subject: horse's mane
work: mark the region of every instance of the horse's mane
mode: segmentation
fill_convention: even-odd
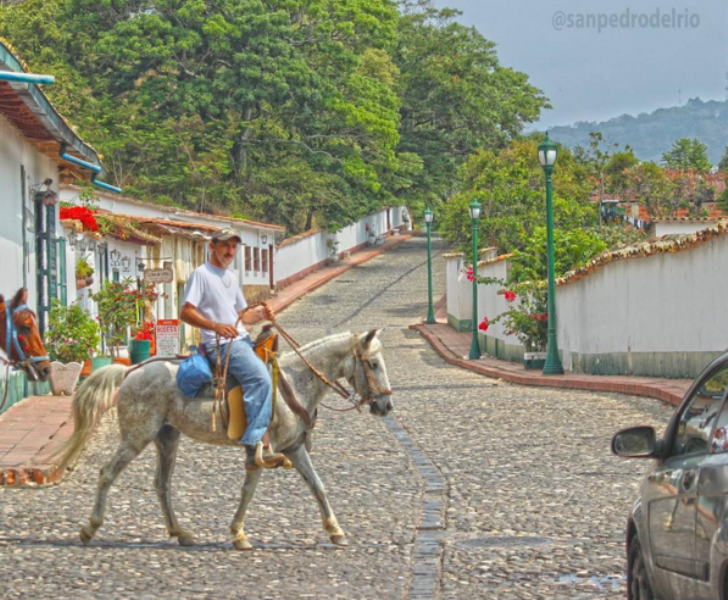
[[[305,344],[299,348],[300,352],[306,355],[315,353],[324,346],[334,343],[346,340],[360,340],[361,334],[348,331],[346,332],[332,334]],[[379,339],[375,338],[368,354],[374,354],[380,350],[381,345]],[[281,359],[296,354],[290,350],[281,355]]]

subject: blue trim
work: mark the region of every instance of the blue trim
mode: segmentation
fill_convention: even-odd
[[[87,159],[94,161],[99,161],[96,151],[88,145],[78,136],[58,113],[39,87],[34,84],[24,85],[18,82],[9,82],[24,102],[34,113],[47,129],[58,141],[70,145],[75,152]],[[0,71],[4,73],[11,72],[25,75],[25,69],[19,60],[1,40],[0,42]]]
[[[24,73],[4,72],[0,72],[0,80],[5,81],[19,82],[31,84],[51,84],[55,83],[55,77],[51,75],[43,75]]]
[[[91,179],[92,183],[101,188],[118,193],[122,193],[122,189],[111,185],[104,182],[98,181],[95,174]]]
[[[98,165],[85,161],[70,155],[66,153],[67,148],[66,144],[61,144],[61,147],[59,153],[60,158],[92,171],[97,174],[101,172],[102,168]]]

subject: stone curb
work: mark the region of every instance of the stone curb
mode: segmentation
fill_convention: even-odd
[[[602,380],[602,376],[577,375],[573,374],[544,376],[540,375],[523,375],[495,367],[456,357],[452,352],[434,333],[430,332],[424,324],[413,324],[408,328],[418,331],[430,344],[437,353],[448,363],[490,377],[522,385],[607,392],[655,398],[675,406],[679,405],[683,398],[683,394],[679,395],[656,384],[641,383],[630,381],[626,378],[622,381]],[[490,363],[498,360],[490,358]]]

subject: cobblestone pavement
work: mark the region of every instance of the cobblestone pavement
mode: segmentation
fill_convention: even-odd
[[[151,447],[121,475],[110,494],[107,520],[90,547],[81,547],[77,531],[89,514],[99,469],[118,442],[114,422],[105,420],[76,469],[61,485],[42,489],[0,488],[0,597],[209,598],[444,598],[625,598],[623,534],[625,519],[647,462],[617,460],[609,454],[609,438],[619,427],[644,423],[664,426],[672,411],[652,399],[522,387],[501,383],[445,364],[408,325],[425,313],[426,269],[424,239],[414,239],[327,284],[282,313],[281,322],[303,342],[337,331],[387,326],[383,335],[390,379],[395,390],[395,412],[387,421],[365,414],[323,411],[314,438],[314,461],[351,546],[342,550],[329,544],[313,500],[295,472],[265,473],[245,523],[255,549],[247,554],[233,551],[227,529],[237,503],[243,470],[243,454],[233,449],[215,448],[182,440],[174,483],[174,498],[181,524],[197,535],[198,547],[181,548],[167,538],[152,484],[155,458]],[[445,282],[436,277],[440,293]],[[331,395],[330,404],[343,402]]]

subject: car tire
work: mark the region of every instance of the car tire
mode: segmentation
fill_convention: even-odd
[[[654,596],[652,591],[645,561],[640,542],[636,534],[629,545],[628,560],[627,582],[628,590],[628,600],[654,600]]]

